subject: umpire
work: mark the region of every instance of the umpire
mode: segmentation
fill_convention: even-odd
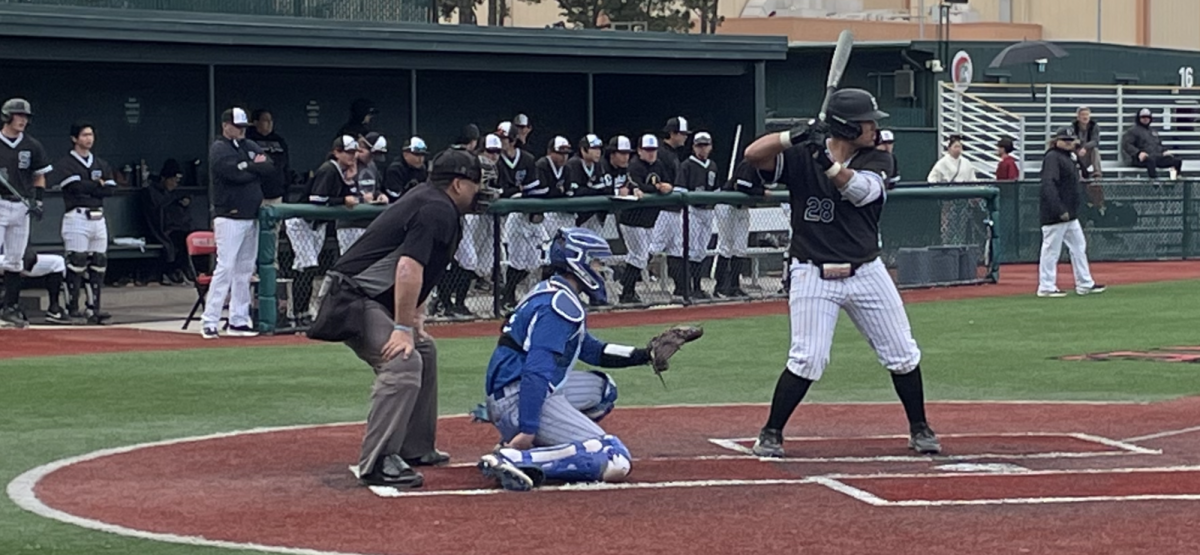
[[[477,156],[464,151],[446,150],[433,160],[430,181],[414,188],[378,216],[330,270],[318,315],[309,331],[309,338],[343,342],[374,369],[376,374],[358,468],[360,484],[413,488],[423,486],[423,478],[412,466],[446,464],[450,456],[435,449],[437,414],[437,356],[435,343],[423,327],[427,297],[441,279],[456,250],[461,236],[460,216],[470,210],[480,189],[481,171]]]

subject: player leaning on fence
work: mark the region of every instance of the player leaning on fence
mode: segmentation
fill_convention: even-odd
[[[477,156],[464,151],[446,150],[433,160],[429,182],[417,186],[373,220],[359,240],[339,259],[328,273],[319,311],[307,335],[313,339],[343,342],[376,373],[358,467],[361,482],[365,485],[384,485],[405,488],[420,487],[424,480],[411,466],[445,464],[450,456],[435,450],[437,415],[437,351],[432,337],[423,329],[427,297],[440,280],[457,248],[461,234],[460,216],[471,209],[480,188],[481,173]]]

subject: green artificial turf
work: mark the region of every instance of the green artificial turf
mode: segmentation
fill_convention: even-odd
[[[16,359],[0,361],[0,481],[6,484],[23,471],[54,460],[107,447],[254,427],[361,420],[365,417],[371,372],[341,345],[323,345],[247,348]],[[1055,357],[1089,352],[1200,344],[1195,318],[1200,308],[1192,281],[1118,287],[1100,296],[1041,299],[1031,296],[916,304],[908,307],[915,334],[924,354],[923,370],[928,399],[1157,400],[1200,393],[1200,366],[1140,361],[1064,362]],[[673,362],[665,390],[647,368],[616,370],[623,405],[690,403],[767,402],[785,359],[789,339],[786,316],[707,321],[705,338],[686,347]],[[228,550],[162,544],[89,531],[27,514],[5,499],[0,502],[0,554],[27,553],[165,555],[234,553]],[[853,326],[844,316],[838,327],[831,364],[809,398],[821,402],[894,400],[890,380]],[[439,341],[441,410],[446,414],[463,413],[482,398],[482,377],[494,337]],[[663,326],[594,330],[604,340],[642,344]]]

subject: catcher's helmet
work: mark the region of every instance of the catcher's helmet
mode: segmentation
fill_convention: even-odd
[[[32,116],[33,114],[31,106],[29,102],[22,98],[13,98],[6,101],[0,109],[0,114],[4,123],[11,122],[13,114],[22,114],[28,116]]]
[[[608,242],[593,231],[585,228],[572,227],[559,229],[550,245],[548,256],[550,264],[555,269],[566,272],[575,277],[590,299],[599,303],[607,303],[607,296],[605,281],[598,269],[592,264],[601,264],[613,255]]]
[[[874,121],[888,117],[887,113],[880,110],[874,97],[868,92],[862,89],[849,88],[836,91],[831,95],[826,112],[826,121],[830,127],[831,134],[835,137],[848,140],[855,140],[863,133],[859,122]]]

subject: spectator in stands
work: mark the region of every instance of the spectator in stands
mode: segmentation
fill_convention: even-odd
[[[1076,110],[1077,117],[1072,123],[1072,127],[1078,138],[1078,148],[1077,155],[1086,178],[1101,178],[1101,158],[1099,150],[1101,133],[1097,122],[1091,119],[1090,107],[1082,106]]]
[[[264,200],[264,204],[277,204],[282,203],[283,197],[293,180],[293,172],[290,166],[288,144],[274,129],[273,115],[268,109],[260,108],[252,112],[251,119],[253,126],[247,129],[246,138],[255,142],[272,161],[275,171],[273,175],[263,179],[262,185]]]
[[[179,162],[173,158],[165,161],[158,175],[151,178],[148,191],[150,202],[150,223],[157,231],[163,242],[163,284],[169,283],[180,284],[193,280],[187,260],[186,238],[195,228],[190,211],[191,195],[178,189],[183,177]]]
[[[997,165],[995,177],[996,181],[1015,181],[1019,179],[1020,173],[1016,160],[1011,154],[1015,150],[1014,143],[1011,138],[1003,137],[997,143],[997,152],[1000,158]]]
[[[950,135],[947,145],[947,152],[931,169],[926,180],[931,183],[948,183],[971,182],[977,181],[976,171],[970,160],[963,156],[964,146],[964,138],[960,135]]]
[[[1182,160],[1176,158],[1171,151],[1166,150],[1157,131],[1151,128],[1152,116],[1151,109],[1144,108],[1139,111],[1136,123],[1125,131],[1121,143],[1121,151],[1131,166],[1146,168],[1149,179],[1157,179],[1157,168],[1170,168],[1171,179],[1177,178],[1182,166]]]

